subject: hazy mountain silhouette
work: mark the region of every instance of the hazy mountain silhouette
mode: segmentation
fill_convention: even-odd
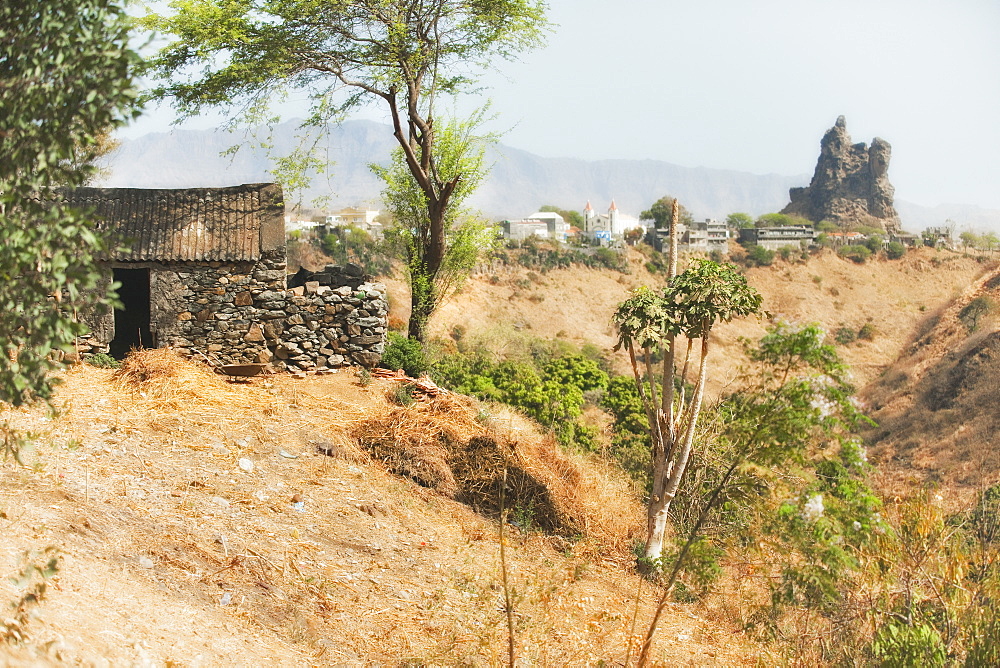
[[[613,198],[622,212],[636,216],[663,195],[677,196],[696,218],[721,218],[736,210],[756,215],[779,210],[788,203],[788,188],[808,183],[808,175],[790,176],[772,174],[762,175],[730,170],[685,167],[655,160],[586,160],[567,158],[547,158],[501,144],[489,155],[494,167],[489,179],[477,192],[470,203],[493,218],[516,218],[530,214],[546,203],[580,211],[588,199],[597,211],[605,211]],[[177,130],[167,133],[155,133],[124,141],[108,161],[109,173],[100,185],[116,187],[200,187],[229,185],[274,180],[269,172],[273,164],[264,149],[244,147],[229,157],[221,154],[246,138],[244,134],[215,130]],[[306,207],[318,197],[328,196],[331,207],[365,204],[378,207],[381,184],[368,167],[371,162],[386,163],[395,144],[389,126],[357,119],[335,127],[316,145],[333,163],[329,175],[315,174],[310,187],[299,197]],[[952,219],[961,225],[1000,227],[1000,212],[962,205],[944,205],[932,208],[896,201],[905,229],[917,230]],[[270,140],[275,154],[286,154],[301,143],[296,137],[298,122],[290,121],[275,127]]]

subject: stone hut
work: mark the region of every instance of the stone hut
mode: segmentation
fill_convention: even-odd
[[[70,204],[93,211],[99,229],[109,232],[116,246],[100,260],[108,281],[116,280],[122,307],[111,312],[80,314],[92,331],[80,344],[81,355],[105,351],[120,359],[132,347],[172,347],[193,355],[205,355],[219,364],[268,363],[279,369],[313,369],[357,363],[372,366],[377,364],[385,345],[386,293],[381,285],[353,280],[334,285],[334,271],[326,283],[287,290],[283,195],[278,184],[247,184],[233,187],[184,189],[81,188],[66,193]]]

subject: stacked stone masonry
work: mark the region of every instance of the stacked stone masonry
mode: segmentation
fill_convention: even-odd
[[[231,263],[211,262],[162,265],[143,263],[150,272],[150,295],[154,346],[169,346],[188,356],[205,356],[215,364],[268,363],[277,371],[316,370],[354,365],[373,367],[379,363],[386,341],[388,307],[385,287],[362,275],[359,267],[329,267],[322,272],[308,276],[305,284],[286,289],[285,257],[278,253],[254,263]],[[80,351],[83,355],[108,351],[107,336],[101,336],[102,328],[98,323],[91,335],[81,340]]]

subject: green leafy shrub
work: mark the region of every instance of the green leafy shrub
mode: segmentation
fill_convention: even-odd
[[[409,377],[419,377],[428,371],[430,365],[422,345],[417,341],[391,331],[388,335],[388,342],[380,363],[380,367],[392,370],[403,370]]]
[[[920,668],[946,665],[947,652],[940,635],[933,627],[919,623],[910,625],[895,620],[880,627],[872,642],[871,652],[874,664],[883,668]]]
[[[122,363],[118,360],[105,353],[97,353],[86,358],[85,362],[90,365],[99,368],[119,369]]]
[[[868,247],[861,245],[847,245],[840,248],[837,252],[840,256],[859,264],[863,264],[868,260],[872,253],[872,252]]]
[[[332,232],[315,241],[324,252],[331,257],[336,264],[343,265],[350,262],[360,265],[367,274],[384,275],[391,273],[391,263],[393,258],[399,255],[398,249],[392,247],[392,238],[384,242],[377,242],[368,231],[353,225],[335,227]]]
[[[980,295],[968,303],[958,314],[958,318],[965,326],[970,333],[976,331],[982,319],[991,313],[996,309],[996,304],[987,295]]]
[[[902,243],[895,241],[891,241],[886,248],[886,255],[889,260],[896,260],[902,258],[906,252],[906,248]]]
[[[619,251],[604,247],[586,250],[570,249],[549,245],[532,237],[519,243],[511,243],[511,249],[519,246],[520,250],[513,254],[502,252],[494,253],[493,258],[507,264],[515,263],[532,270],[543,273],[560,268],[567,268],[575,264],[596,268],[604,268],[623,273],[630,273],[626,255]]]
[[[872,254],[876,254],[882,250],[883,246],[883,237],[878,234],[872,234],[865,240],[863,244]]]
[[[392,397],[396,403],[404,407],[412,405],[416,400],[414,396],[414,392],[416,388],[412,383],[401,383],[393,390]]]
[[[874,339],[878,332],[876,326],[869,321],[860,328],[857,334],[857,339],[869,341],[874,340]]]
[[[754,245],[749,248],[745,257],[745,262],[748,267],[761,266],[769,266],[773,263],[775,256],[775,252],[759,245]]]
[[[433,374],[436,382],[449,389],[487,401],[501,402],[517,408],[544,426],[552,428],[561,443],[587,450],[597,449],[598,431],[580,422],[586,400],[584,393],[600,393],[608,386],[608,376],[596,360],[580,353],[560,351],[565,344],[536,341],[529,348],[529,354],[519,359],[493,359],[482,348],[473,353],[457,353],[443,356],[435,362]]]

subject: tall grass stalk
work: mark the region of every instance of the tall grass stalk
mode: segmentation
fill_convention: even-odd
[[[508,665],[512,667],[515,665],[516,653],[516,645],[513,606],[508,581],[508,571],[505,546],[506,542],[506,533],[507,509],[505,501],[508,469],[505,464],[503,475],[503,480],[500,495],[500,550],[501,574],[504,597],[504,605],[506,614],[508,633]]]

